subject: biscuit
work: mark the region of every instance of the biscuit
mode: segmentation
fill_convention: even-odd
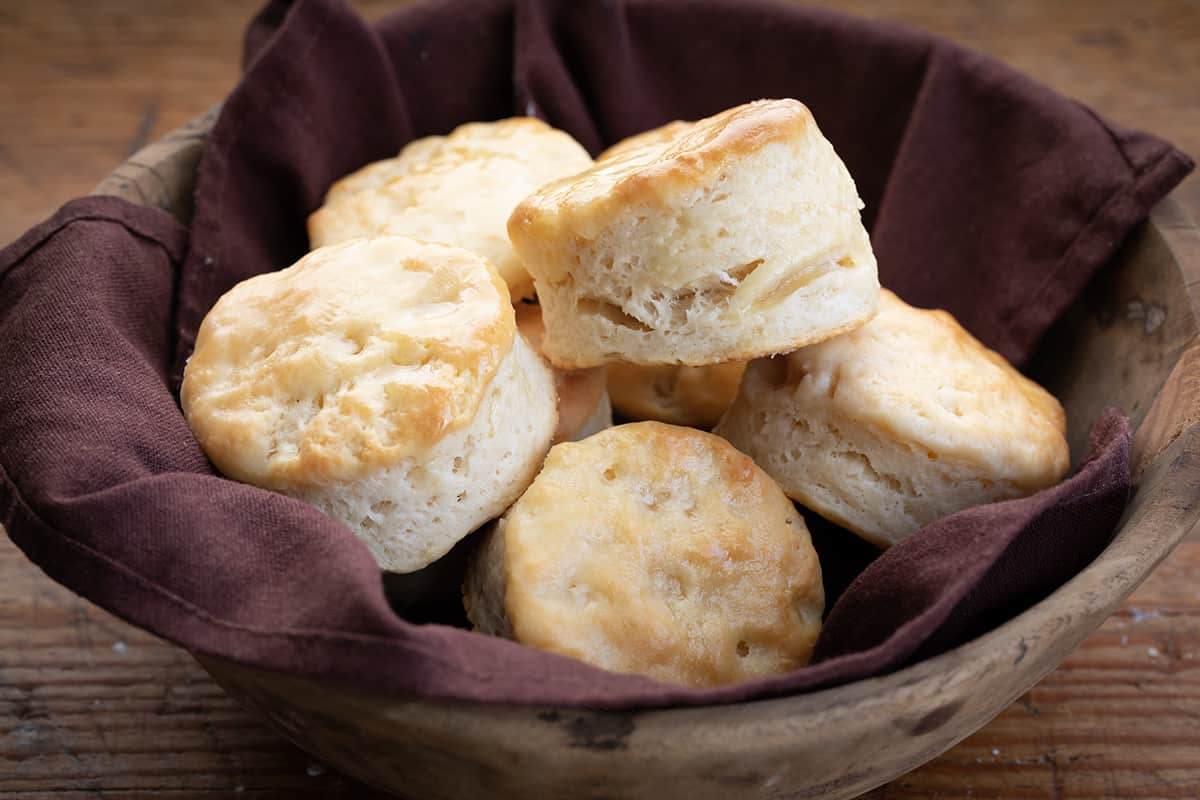
[[[1059,482],[1070,465],[1063,409],[1056,399],[966,332],[947,311],[914,309],[886,290],[882,293],[879,316],[854,332],[780,357],[753,361],[747,368],[738,395],[715,431],[752,457],[797,501],[881,547],[891,546],[934,520],[970,506],[1028,495]]]
[[[614,362],[701,365],[742,360],[792,350],[859,327],[875,313],[878,295],[877,265],[859,215],[861,204],[853,180],[805,106],[793,99],[754,102],[677,129],[674,136],[632,147],[601,160],[587,171],[543,185],[518,205],[507,223],[512,245],[533,277],[546,322],[546,355],[557,367],[580,368]]]
[[[660,365],[611,364],[607,369],[608,392],[615,410],[627,420],[654,420],[674,424],[709,429],[715,426],[736,394],[746,362],[733,362],[700,367]]]
[[[735,395],[745,366],[745,361],[699,367],[616,363],[608,365],[608,393],[615,411],[628,420],[653,420],[679,425],[710,429],[715,426]],[[622,155],[640,147],[668,142],[688,130],[694,123],[676,120],[659,127],[624,139],[601,153],[596,162]]]
[[[599,155],[596,160],[599,161],[622,155],[638,148],[648,145],[665,143],[678,136],[691,127],[695,123],[686,121],[676,120],[664,125],[626,138],[611,146]]]
[[[558,397],[558,426],[554,435],[554,443],[579,440],[599,431],[612,426],[612,408],[606,386],[606,377],[603,369],[594,368],[582,370],[570,370],[554,369],[555,380]],[[536,303],[522,302],[515,306],[517,329],[536,353],[542,354],[541,344],[544,332],[540,308]]]
[[[464,123],[448,135],[417,139],[405,147],[397,157],[373,163],[333,184],[322,207],[308,218],[309,241],[314,248],[358,237],[371,236],[384,232],[457,245],[489,258],[507,283],[513,300],[532,295],[532,281],[507,239],[505,224],[512,210],[523,197],[545,182],[587,169],[593,161],[584,149],[567,134],[533,118],[515,118],[492,122]]]
[[[644,674],[659,680],[695,686],[724,684],[798,668],[808,661],[820,627],[824,601],[820,566],[805,524],[790,501],[760,468],[717,436],[687,428],[646,421],[611,428],[580,442],[555,445],[534,483],[494,527],[475,553],[463,589],[469,618],[479,630],[616,671]]]
[[[529,485],[546,454],[557,419],[552,372],[516,332],[506,285],[485,258],[457,247],[389,236],[351,241],[313,251],[290,268],[245,280],[226,293],[206,315],[184,374],[180,398],[188,422],[208,458],[225,476],[298,497],[344,523],[364,541],[385,571],[410,572],[431,563],[472,530],[502,512]]]

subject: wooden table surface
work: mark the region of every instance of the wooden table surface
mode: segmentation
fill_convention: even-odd
[[[231,701],[185,653],[112,617],[51,582],[0,536],[0,797],[358,797],[367,789],[308,758]],[[240,31],[258,5],[247,0],[92,0],[0,0],[0,244],[8,242],[70,197],[88,192],[119,160],[218,101],[236,81]],[[1200,796],[1200,532],[1194,532],[1121,609],[1060,667],[993,722],[939,759],[871,794],[870,798],[1108,798]],[[1155,132],[1200,155],[1200,2],[1193,0],[1054,1],[849,0],[824,4],[941,33],[1003,60],[1123,124]],[[1200,179],[1193,177],[1176,194],[1195,218],[1200,218]],[[377,0],[355,4],[372,17],[397,4]]]

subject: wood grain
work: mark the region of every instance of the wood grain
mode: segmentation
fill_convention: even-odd
[[[360,796],[363,787],[317,766],[227,699],[186,655],[110,617],[51,583],[5,542],[0,547],[0,796],[110,797],[189,796]],[[873,797],[1192,797],[1200,783],[1200,693],[1193,661],[1200,658],[1200,540],[1187,541],[1107,624],[1043,682],[978,734],[923,768],[869,795]],[[257,4],[241,2],[80,3],[15,1],[0,6],[0,102],[23,113],[0,116],[0,241],[9,239],[71,195],[84,193],[127,154],[217,102],[235,79],[239,31]],[[1193,152],[1200,152],[1200,104],[1195,103],[1200,54],[1200,5],[1185,2],[985,3],[942,4],[931,0],[855,0],[840,5],[850,10],[918,25],[990,52],[1124,123],[1161,132]],[[1179,193],[1195,215],[1200,209],[1200,193],[1195,178]],[[360,3],[370,13],[379,13],[385,3]]]
[[[78,792],[82,796],[134,797],[138,793],[206,792],[219,797],[242,788],[252,797],[326,796],[347,790],[349,781],[331,772],[310,776],[311,759],[286,744],[224,694],[188,654],[114,618],[47,579],[5,538],[0,543],[0,797],[31,797],[42,791]]]

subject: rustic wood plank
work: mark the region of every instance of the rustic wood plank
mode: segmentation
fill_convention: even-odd
[[[5,538],[0,543],[0,797],[33,797],[50,790],[94,796],[135,797],[140,793],[237,793],[260,797],[345,796],[356,784],[322,767],[281,740],[220,690],[187,654],[107,614],[47,579]]]
[[[896,800],[937,797],[1052,797],[1093,798],[1194,797],[1200,784],[1200,610],[1200,541],[1186,541],[1102,628],[1042,682],[980,732],[913,773],[868,796]]]
[[[242,28],[263,3],[253,0],[158,0],[150,5],[136,0],[106,0],[84,3],[73,0],[8,0],[0,5],[0,76],[0,164],[0,246],[8,243],[70,198],[88,193],[112,168],[142,146],[179,127],[222,99],[238,79]],[[385,0],[370,0],[353,4],[373,17],[398,4]]]
[[[310,776],[311,759],[286,744],[226,697],[186,655],[100,611],[51,583],[4,541],[0,545],[0,797],[148,797],[152,796],[361,797],[362,786],[327,770]],[[69,0],[9,0],[0,10],[0,105],[22,111],[0,117],[0,241],[7,241],[72,195],[85,193],[130,152],[190,119],[221,98],[235,80],[241,26],[259,4],[242,0],[74,3]],[[1193,535],[1110,621],[1049,677],[979,733],[925,767],[869,795],[873,797],[1192,797],[1200,783],[1200,674],[1200,540]],[[940,32],[995,55],[1125,124],[1155,130],[1194,153],[1200,152],[1200,105],[1194,101],[1200,62],[1200,5],[1174,0],[1070,2],[939,3],[934,0],[845,0],[839,7]],[[1192,177],[1177,195],[1200,217],[1200,182]],[[375,15],[389,3],[358,3]]]

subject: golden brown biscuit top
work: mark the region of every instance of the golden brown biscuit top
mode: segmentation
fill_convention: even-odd
[[[873,321],[851,333],[787,354],[787,381],[800,392],[822,392],[839,415],[871,427],[882,435],[919,447],[927,458],[954,458],[987,467],[992,474],[1007,476],[1033,490],[1056,482],[1066,469],[1069,457],[1064,437],[1066,420],[1062,406],[1049,392],[1014,369],[1003,357],[983,345],[945,311],[913,308],[886,289],[881,292],[879,314]]]
[[[523,219],[540,207],[553,208],[560,212],[590,206],[600,202],[626,205],[659,200],[666,194],[688,191],[704,180],[705,175],[730,159],[757,150],[774,141],[797,139],[816,126],[807,107],[795,99],[756,101],[732,108],[694,123],[677,127],[673,136],[651,136],[640,145],[627,148],[594,163],[592,167],[580,173],[549,182],[527,197],[514,211],[510,223]]]
[[[643,134],[642,142],[620,143],[588,170],[549,182],[521,201],[508,220],[509,237],[535,268],[539,279],[553,284],[570,278],[570,267],[548,244],[565,238],[587,242],[602,237],[616,219],[667,208],[691,207],[694,211],[685,229],[672,233],[675,239],[701,244],[703,251],[719,250],[726,215],[739,213],[738,199],[730,199],[722,185],[741,164],[772,147],[770,166],[759,163],[755,169],[786,170],[797,178],[788,186],[805,197],[801,213],[761,219],[763,238],[777,237],[783,231],[798,244],[788,259],[746,263],[751,272],[738,286],[730,306],[735,313],[786,298],[794,289],[820,277],[850,247],[858,261],[873,258],[859,215],[862,205],[852,178],[818,127],[808,108],[795,99],[753,101],[690,124],[674,124]],[[686,258],[661,260],[635,275],[635,293],[643,290],[648,282],[675,290],[684,289],[708,273]]]
[[[185,373],[180,398],[189,423],[208,456],[223,473],[235,479],[276,488],[299,487],[358,477],[374,468],[392,465],[435,444],[444,434],[471,421],[487,385],[514,341],[515,324],[507,288],[487,260],[460,248],[399,237],[355,240],[316,250],[289,268],[242,281],[222,297],[205,317]]]
[[[747,457],[720,438],[692,429],[645,422],[611,428],[577,443],[563,443],[552,448],[540,475],[504,519],[506,612],[516,640],[618,671],[636,672],[691,685],[721,684],[804,665],[820,626],[823,598],[820,568],[803,521],[777,485]]]
[[[510,212],[525,195],[546,181],[573,174],[592,165],[588,153],[569,135],[533,118],[514,118],[492,122],[467,123],[458,127],[450,135],[421,138],[406,146],[397,157],[375,162],[333,184],[322,207],[309,218],[309,234],[313,247],[384,232],[455,244],[491,259],[518,299],[530,292],[531,280],[508,242],[505,225]]]
[[[626,154],[636,149],[650,145],[665,145],[691,127],[695,123],[681,120],[676,120],[666,124],[623,139],[602,152],[597,158],[597,162]]]

